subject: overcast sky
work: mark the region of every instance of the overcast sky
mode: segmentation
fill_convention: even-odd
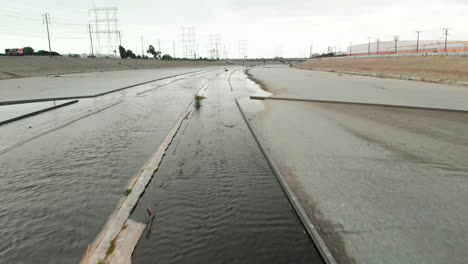
[[[222,46],[225,46],[229,57],[238,57],[238,40],[248,40],[248,57],[272,57],[278,55],[286,57],[306,56],[309,52],[309,46],[313,44],[313,52],[323,52],[331,45],[345,50],[351,40],[354,44],[367,42],[369,37],[389,40],[395,35],[399,35],[401,40],[415,39],[417,30],[422,30],[421,39],[438,40],[442,38],[442,27],[452,28],[449,39],[468,40],[468,0],[394,0],[390,1],[374,0],[227,0],[174,0],[170,1],[152,0],[87,0],[75,1],[53,0],[20,0],[1,4],[0,11],[0,49],[32,46],[35,50],[48,49],[46,31],[41,15],[46,12],[50,14],[51,20],[50,28],[52,44],[52,49],[63,54],[72,53],[90,53],[90,42],[86,27],[89,21],[88,10],[94,6],[105,7],[114,6],[119,8],[118,16],[123,46],[141,53],[140,37],[142,34],[145,47],[150,44],[156,45],[159,38],[163,53],[172,53],[172,45],[176,43],[176,55],[180,56],[181,46],[181,28],[192,26],[196,27],[196,38],[201,56],[206,56],[210,34],[221,34]]]

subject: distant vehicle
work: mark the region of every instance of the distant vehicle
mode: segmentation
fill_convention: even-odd
[[[20,49],[5,49],[5,54],[11,56],[24,56],[25,54],[24,49],[22,48],[18,48]]]

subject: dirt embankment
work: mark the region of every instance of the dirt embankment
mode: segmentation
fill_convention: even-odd
[[[178,67],[198,67],[219,66],[228,65],[223,62],[197,61],[164,61],[148,59],[146,60],[141,60],[101,58],[97,59],[70,58],[66,57],[5,57],[0,57],[0,79],[36,76],[55,74],[77,73],[86,72],[121,70],[138,69],[167,68]]]
[[[411,57],[406,57],[356,58],[318,59],[310,60],[294,66],[298,68],[316,70],[349,73],[388,78],[396,78],[410,80],[423,81],[448,84],[459,85],[468,87],[468,57],[444,56],[431,56]]]

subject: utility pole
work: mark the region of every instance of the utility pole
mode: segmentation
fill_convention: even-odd
[[[121,37],[121,31],[118,31],[119,41],[119,46],[122,46]]]
[[[452,29],[448,28],[444,28],[443,30],[445,31],[444,36],[445,34],[445,52],[447,52],[447,45],[448,35],[448,31]]]
[[[142,54],[142,60],[144,57],[144,52],[143,41],[143,37],[141,34],[141,40]]]
[[[370,55],[370,45],[371,41],[370,43],[371,38],[369,36],[368,38],[368,55]]]
[[[309,54],[310,52],[309,58],[312,58],[312,52],[313,44],[311,44],[310,47]]]
[[[420,33],[423,31],[416,31],[417,35],[417,45],[416,52],[419,53],[419,45]]]
[[[352,56],[352,41],[350,41],[350,51],[349,55]]]
[[[88,30],[90,38],[91,48],[91,56],[95,57],[94,56],[93,44],[92,39],[92,28],[91,24],[88,24]]]
[[[49,47],[49,53],[52,58],[51,48],[50,39],[49,29],[50,19],[50,14],[46,13],[44,13],[43,16],[43,23],[46,24],[47,30],[48,41]]]
[[[173,55],[175,59],[176,57],[175,46],[175,42],[173,42]]]
[[[376,55],[379,55],[379,51],[380,39],[378,38],[377,37],[376,42],[377,42]]]
[[[395,48],[394,46],[395,50],[394,48],[395,51],[395,54],[397,54],[397,43],[399,39],[399,36],[397,35],[394,36]]]

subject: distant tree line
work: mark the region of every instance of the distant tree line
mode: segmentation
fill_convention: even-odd
[[[215,61],[220,59],[209,59],[205,57],[205,58],[200,57],[196,59],[180,58],[175,58],[168,54],[164,54],[160,51],[156,50],[153,45],[149,45],[148,49],[147,49],[146,53],[150,55],[155,59],[162,60],[196,60]],[[147,56],[142,56],[134,54],[132,50],[126,50],[123,46],[119,46],[119,50],[120,58],[125,59],[129,58],[130,59],[148,59],[151,57]]]

